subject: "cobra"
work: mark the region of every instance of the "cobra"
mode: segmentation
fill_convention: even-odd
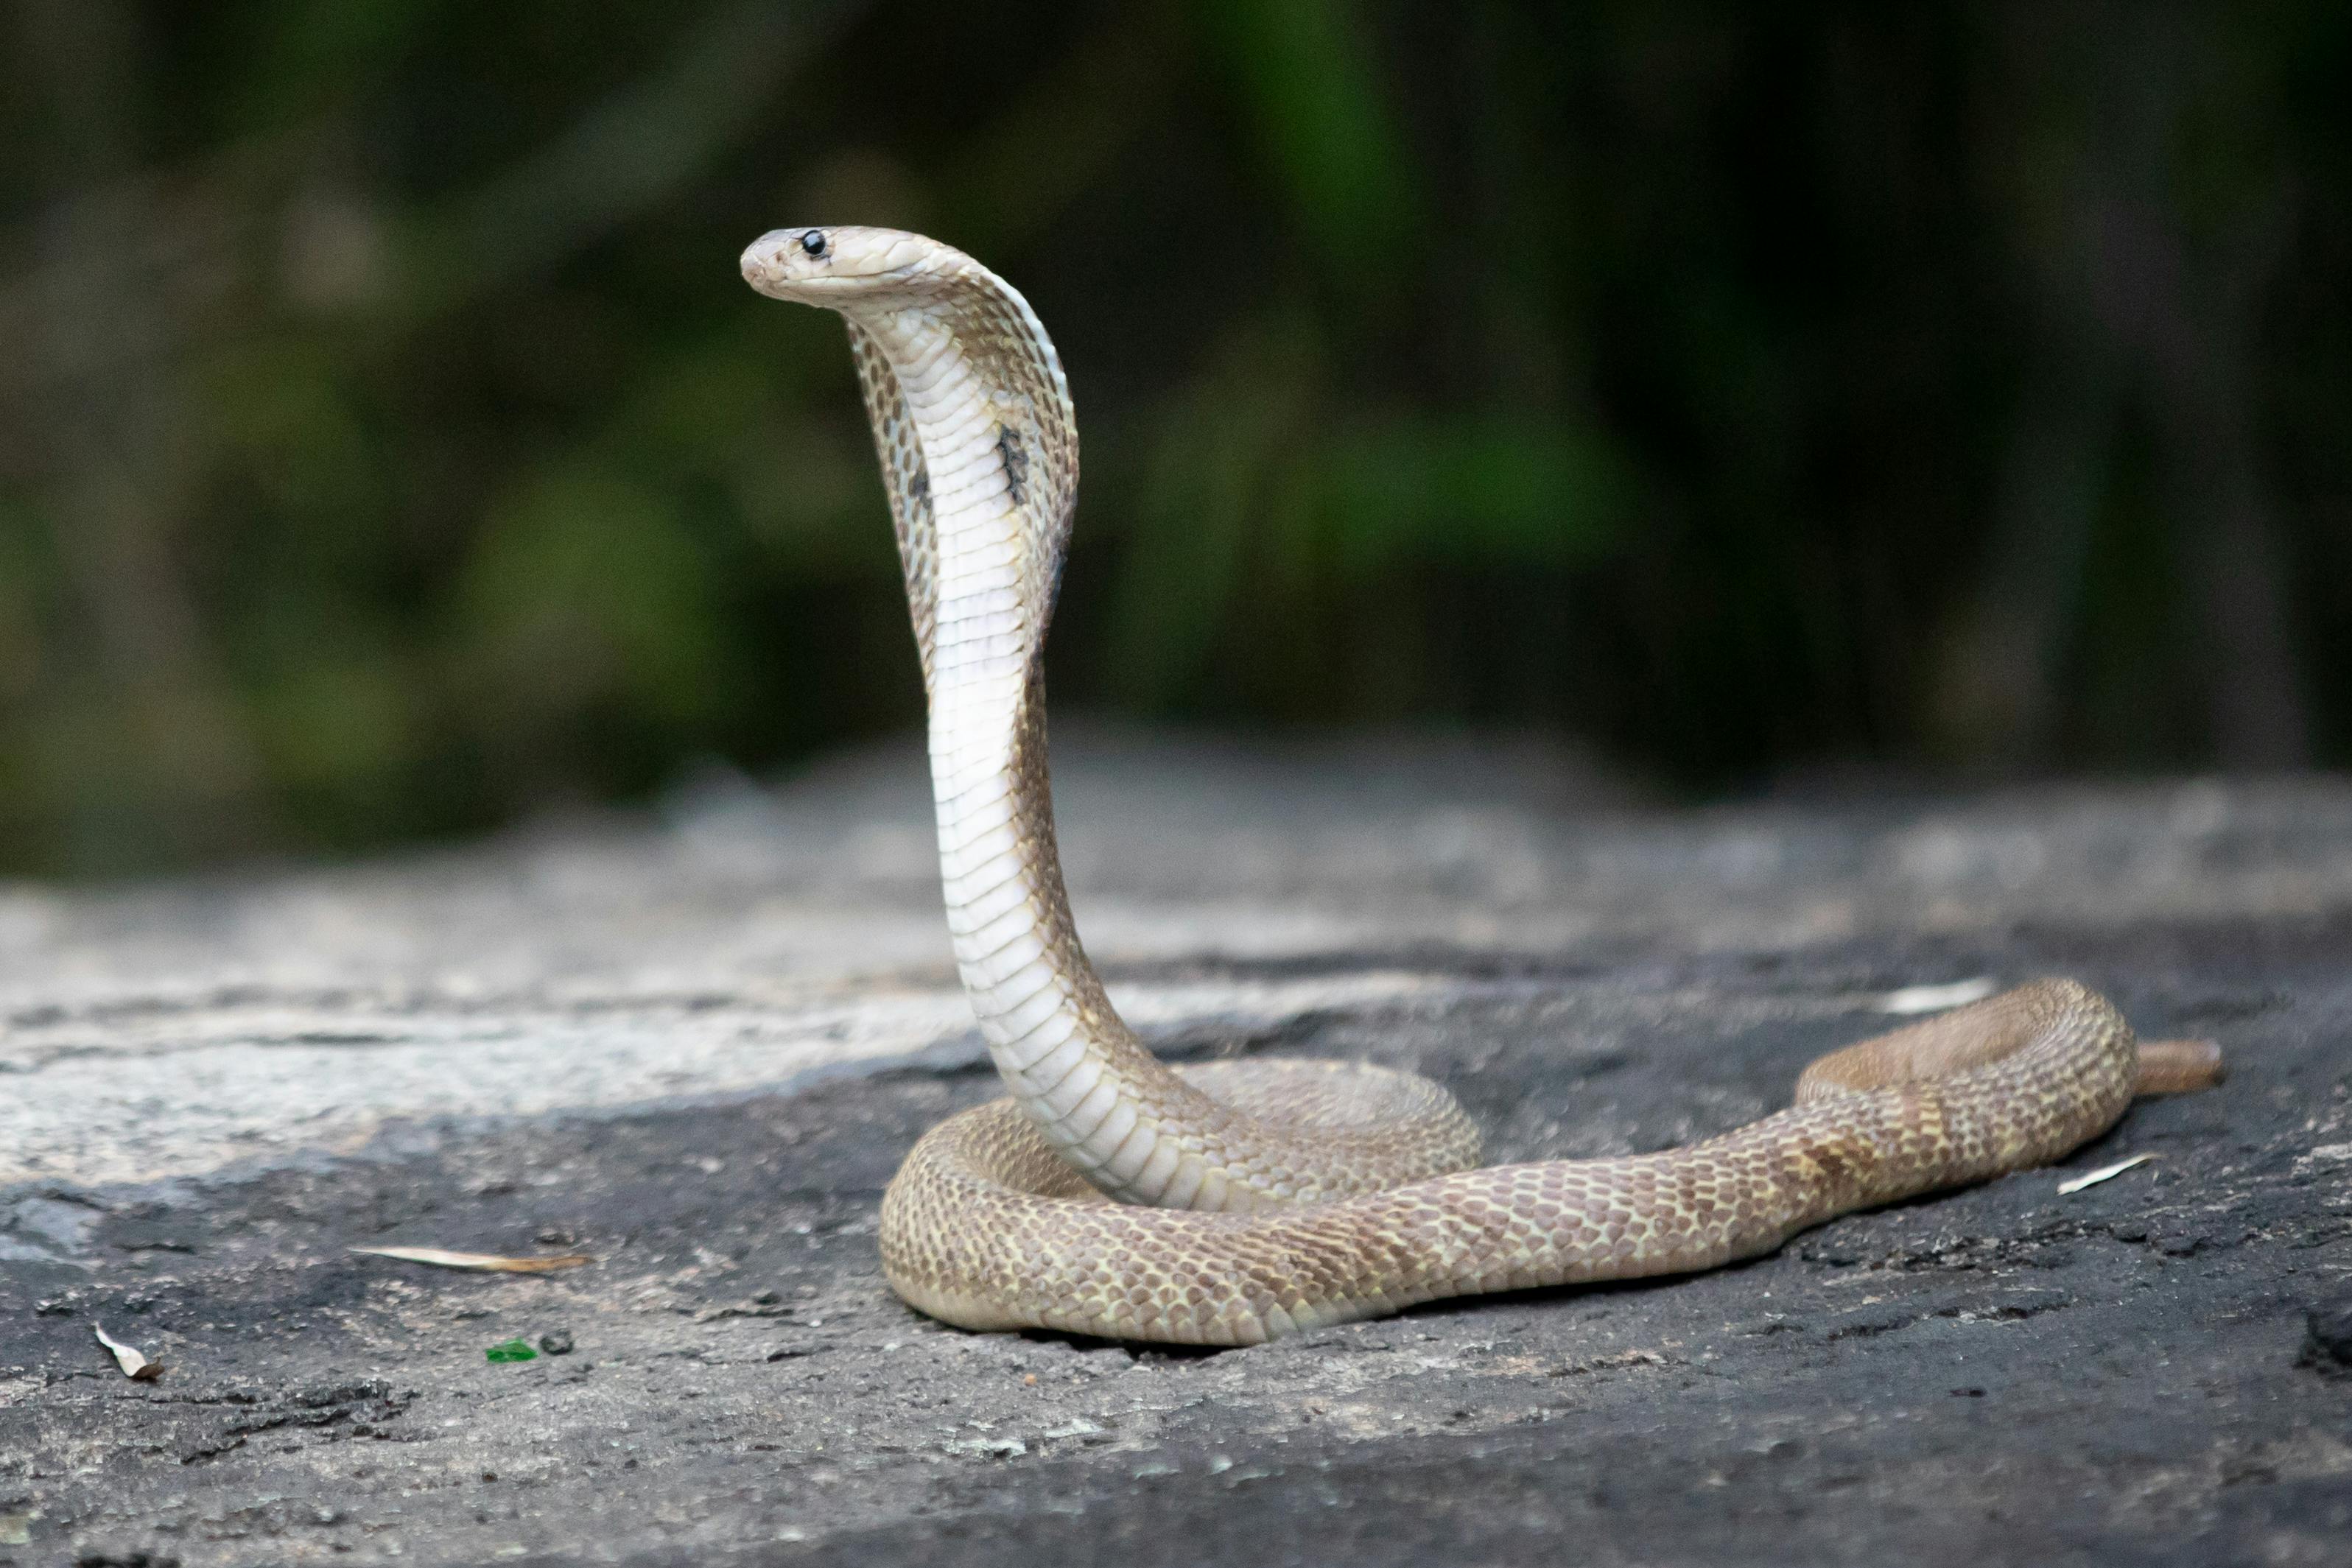
[[[2073,981],[2045,979],[1828,1055],[1804,1070],[1790,1109],[1685,1147],[1620,1157],[1479,1166],[1477,1133],[1450,1094],[1426,1080],[1362,1065],[1249,1060],[1176,1071],[1157,1061],[1113,1009],[1075,931],[1057,858],[1048,773],[1041,658],[1070,531],[1080,465],[1075,413],[1060,360],[1037,315],[1016,289],[963,253],[927,237],[886,229],[830,226],[771,232],[743,252],[742,274],[760,293],[831,308],[844,318],[891,507],[929,702],[929,749],[947,920],[962,983],[1010,1096],[953,1116],[919,1140],[883,1197],[878,1243],[888,1282],[914,1308],[968,1329],[1045,1328],[1132,1340],[1234,1345],[1464,1294],[1696,1270],[1765,1252],[1830,1217],[2050,1162],[2111,1127],[2136,1093],[2193,1088],[2219,1079],[2219,1051],[2202,1040],[2142,1044],[2109,1002]]]

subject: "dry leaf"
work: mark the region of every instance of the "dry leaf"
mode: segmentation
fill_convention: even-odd
[[[2069,1195],[2110,1179],[2155,1157],[2153,1153],[2144,1153],[2061,1183],[2056,1189],[2059,1195]]]
[[[1877,1003],[1879,1011],[1894,1015],[1913,1015],[1940,1011],[1980,1000],[1995,993],[1999,983],[1991,977],[1979,977],[1945,984],[1908,987],[1884,995]]]
[[[150,1359],[136,1349],[110,1336],[101,1325],[93,1324],[97,1339],[110,1353],[125,1376],[137,1381],[152,1381],[159,1377],[163,1370],[163,1364],[159,1361]]]
[[[589,1264],[596,1260],[587,1255],[574,1254],[543,1257],[516,1257],[444,1250],[435,1248],[352,1248],[351,1252],[462,1270],[536,1274],[559,1271]]]

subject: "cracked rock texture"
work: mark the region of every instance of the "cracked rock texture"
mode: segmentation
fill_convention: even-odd
[[[1499,1161],[1652,1150],[1732,1126],[1781,1103],[1806,1059],[1890,1024],[1907,988],[2070,973],[2110,993],[2146,1032],[2219,1038],[2232,1074],[2218,1092],[2140,1104],[2069,1171],[2156,1157],[2071,1196],[2048,1171],[1830,1224],[1758,1263],[1694,1278],[1456,1303],[1242,1352],[1169,1354],[1056,1337],[971,1336],[914,1317],[882,1288],[872,1241],[879,1189],[921,1128],[993,1091],[946,959],[918,747],[885,747],[769,793],[714,777],[645,820],[581,821],[403,862],[89,894],[0,890],[0,1563],[2345,1563],[2352,1552],[2352,787],[2329,779],[2038,789],[1989,798],[1770,803],[1682,815],[1643,810],[1562,753],[1459,741],[1258,749],[1084,730],[1056,742],[1076,907],[1117,998],[1166,1054],[1328,1053],[1422,1070],[1462,1095]],[[398,1245],[595,1258],[546,1277],[461,1275],[350,1252]],[[96,1323],[166,1364],[155,1382],[124,1379],[92,1336]],[[551,1347],[526,1363],[489,1363],[488,1347],[515,1338]]]

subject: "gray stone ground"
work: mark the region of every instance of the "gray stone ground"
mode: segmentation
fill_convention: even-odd
[[[646,821],[583,821],[443,855],[99,894],[0,891],[0,1563],[2315,1563],[2352,1562],[2352,1379],[2309,1362],[2305,1316],[2352,1291],[2352,787],[2324,779],[2044,789],[1986,797],[1647,811],[1564,756],[1525,746],[1422,743],[1266,751],[1082,731],[1061,747],[1066,838],[1081,924],[1121,1003],[1166,1052],[1345,1054],[1421,1069],[1452,1085],[1489,1130],[1492,1158],[1575,1156],[1669,1146],[1774,1108],[1809,1056],[1886,1025],[1908,987],[2071,973],[2111,992],[2147,1030],[2220,1038],[2233,1071],[2221,1092],[2143,1104],[2069,1167],[2157,1158],[2070,1197],[2049,1171],[1831,1224],[1758,1263],[1688,1280],[1458,1303],[1240,1353],[1171,1355],[1065,1338],[965,1335],[915,1318],[884,1291],[873,1254],[878,1191],[919,1130],[992,1090],[946,959],[916,750],[886,747],[768,794],[715,777]],[[549,1278],[483,1278],[352,1256],[352,1245],[590,1252],[593,1265]],[[156,1383],[124,1380],[91,1337],[97,1322],[168,1364]],[[560,1333],[573,1350],[498,1365],[488,1345]]]

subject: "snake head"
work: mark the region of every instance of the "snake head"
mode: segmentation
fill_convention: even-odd
[[[944,256],[954,255],[936,242],[902,231],[862,226],[821,226],[777,229],[760,236],[741,255],[741,273],[753,288],[770,297],[843,309],[917,283]]]

